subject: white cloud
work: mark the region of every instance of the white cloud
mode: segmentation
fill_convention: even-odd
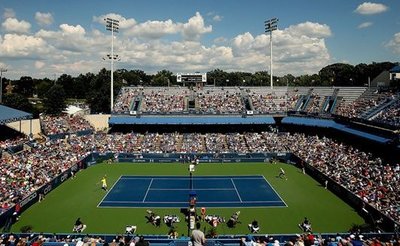
[[[292,25],[287,28],[286,31],[295,36],[301,36],[303,35],[311,37],[319,38],[330,37],[332,34],[329,26],[325,24],[322,24],[310,22],[304,22],[306,23],[301,23],[296,25]]]
[[[24,35],[14,34],[5,34],[3,39],[1,40],[0,47],[0,57],[19,58],[23,58],[32,59],[41,56],[37,54],[47,53],[47,46],[46,42],[42,38]]]
[[[188,22],[183,24],[183,29],[182,33],[185,40],[198,40],[202,34],[208,33],[212,31],[212,27],[211,25],[206,27],[204,24],[204,20],[202,16],[201,16],[199,12],[196,12],[195,16],[191,17],[188,21]]]
[[[28,33],[31,27],[31,24],[28,22],[23,20],[19,21],[18,19],[14,18],[8,18],[2,23],[2,27],[8,32],[23,33]]]
[[[360,4],[354,12],[364,15],[369,15],[378,14],[384,12],[388,10],[388,8],[386,5],[378,3],[367,2],[363,2],[365,3]]]
[[[240,34],[228,40],[224,37],[219,37],[210,45],[204,45],[200,40],[201,35],[212,31],[212,26],[205,26],[204,21],[200,14],[196,14],[183,24],[172,20],[155,20],[132,24],[125,23],[129,28],[122,30],[123,35],[117,35],[114,41],[114,51],[121,57],[121,61],[115,63],[115,68],[139,69],[149,73],[154,73],[163,69],[167,69],[173,72],[181,72],[208,71],[218,68],[228,71],[246,71],[253,72],[263,70],[269,70],[269,36],[264,34],[256,35],[248,32]],[[93,29],[89,31],[80,25],[72,25],[64,23],[56,29],[42,29],[35,34],[27,35],[21,35],[10,33],[0,37],[0,60],[7,57],[7,62],[19,69],[16,77],[27,75],[32,76],[36,75],[45,77],[55,73],[67,73],[73,75],[90,72],[97,72],[104,67],[109,68],[109,61],[102,60],[110,50],[110,34],[103,29],[99,30]],[[329,26],[318,23],[306,22],[294,25],[282,30],[275,30],[274,35],[274,68],[275,74],[282,74],[291,73],[296,75],[317,72],[330,62],[330,56],[324,40],[332,35]],[[180,39],[162,39],[163,35],[182,35]],[[93,21],[102,21],[101,17],[96,17]]]
[[[0,68],[7,68],[7,65],[4,63],[0,62]]]
[[[62,24],[61,23],[60,28],[63,33],[63,35],[74,35],[81,36],[85,35],[85,29],[81,26],[80,25],[74,26],[66,24]]]
[[[36,12],[35,15],[35,19],[38,24],[42,26],[50,25],[52,24],[54,20],[52,14],[50,13],[46,13]]]
[[[275,73],[282,74],[290,73],[294,74],[315,73],[322,67],[328,64],[330,60],[330,55],[326,46],[324,38],[332,35],[329,26],[310,22],[307,22],[294,25],[282,30],[276,30],[273,34],[273,45],[274,67]],[[254,37],[250,32],[236,36],[233,40],[233,53],[237,62],[237,66],[248,71],[269,70],[269,35],[262,34]]]
[[[400,54],[400,32],[399,32],[395,34],[394,34],[393,38],[386,44],[386,47],[390,48],[391,50],[392,48],[393,53]]]
[[[41,61],[35,61],[35,65],[34,63],[36,69],[41,69],[47,64]]]
[[[254,39],[253,35],[248,32],[244,33],[246,34],[242,34],[237,36],[233,39],[233,44],[237,47],[238,47],[243,50],[247,50],[251,48],[251,46],[253,43]]]
[[[148,21],[133,26],[128,30],[125,31],[124,34],[139,37],[154,39],[158,39],[166,35],[170,34],[174,34],[178,33],[181,28],[181,24],[177,23],[173,23],[173,21],[169,19],[170,20],[162,21]]]
[[[373,23],[371,22],[363,22],[365,23],[361,23],[358,27],[360,29],[368,28],[369,27],[373,25]]]
[[[216,38],[212,41],[215,43],[223,43],[227,41],[228,40],[224,37],[220,37]]]
[[[13,18],[17,15],[15,15],[15,11],[13,9],[9,8],[4,8],[3,18],[5,19],[9,18]]]
[[[95,71],[94,68],[98,71],[100,67],[98,62],[96,62],[92,60],[77,60],[79,61],[66,62],[62,63],[58,62],[51,65],[49,66],[55,71],[58,73],[76,74],[85,73],[89,71]]]
[[[183,38],[190,41],[197,40],[204,34],[212,31],[212,26],[205,26],[204,19],[198,11],[196,14],[190,18],[188,20],[186,23],[174,22],[170,19],[163,21],[154,20],[148,21],[141,23],[136,23],[125,29],[123,33],[128,36],[132,36],[138,38],[155,39],[159,39],[167,35],[172,35],[176,34],[181,33]]]
[[[66,24],[62,24],[59,26],[59,30],[55,31],[41,30],[36,33],[35,36],[42,38],[48,41],[50,45],[62,51],[59,54],[71,55],[70,52],[74,53],[77,55],[81,52],[89,50],[104,49],[106,44],[105,35],[96,30],[88,34],[82,26],[78,25],[75,26]],[[98,47],[99,43],[105,46],[103,47]]]
[[[223,17],[219,15],[215,15],[213,18],[213,20],[217,22],[222,21]]]

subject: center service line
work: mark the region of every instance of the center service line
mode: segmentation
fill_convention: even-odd
[[[155,178],[152,178],[147,190],[144,197],[142,202],[144,203],[146,199],[151,186],[154,179]]]
[[[240,195],[233,180],[231,177],[231,181],[234,187],[239,198],[241,203],[242,203],[242,200]]]

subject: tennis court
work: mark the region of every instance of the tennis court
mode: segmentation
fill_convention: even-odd
[[[189,192],[193,189],[197,195],[197,207],[286,207],[286,203],[281,198],[274,189],[264,177],[260,175],[252,176],[194,176],[191,183],[189,176],[121,176],[106,194],[103,199],[98,205],[98,207],[135,207],[182,208],[188,206],[189,198]]]

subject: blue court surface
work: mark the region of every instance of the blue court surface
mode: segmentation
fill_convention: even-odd
[[[186,176],[121,176],[98,205],[100,207],[147,207],[181,208],[189,206],[190,177]],[[192,180],[192,186],[197,195],[197,202],[196,206],[201,207],[286,207],[285,203],[267,181],[263,176],[194,176]]]

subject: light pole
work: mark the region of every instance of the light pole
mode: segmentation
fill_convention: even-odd
[[[286,115],[288,111],[288,95],[289,83],[289,79],[287,77],[283,77],[286,79],[286,91],[285,95],[286,105]]]
[[[2,74],[8,71],[6,70],[8,69],[2,68],[0,68],[0,103],[2,103],[2,98],[3,92],[2,94],[3,89],[2,84]]]
[[[272,90],[273,88],[273,69],[272,50],[272,32],[275,30],[277,30],[277,22],[280,20],[277,18],[272,18],[272,19],[265,21],[265,33],[269,33],[270,35],[270,84]]]
[[[111,104],[110,113],[112,112],[113,108],[113,102],[114,98],[113,88],[113,84],[114,80],[113,75],[113,70],[114,60],[117,59],[118,59],[118,55],[114,56],[114,51],[113,47],[114,43],[114,32],[118,32],[119,26],[119,21],[115,19],[109,18],[104,19],[106,22],[106,30],[111,31],[111,54],[106,56],[111,60]]]

